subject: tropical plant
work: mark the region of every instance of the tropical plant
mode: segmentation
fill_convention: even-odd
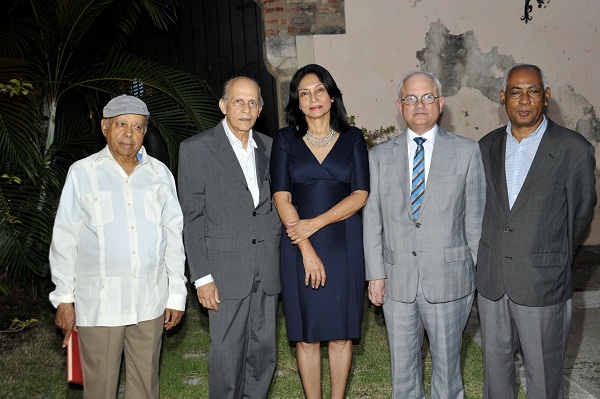
[[[69,166],[72,162],[98,150],[104,143],[98,127],[101,107],[112,97],[124,93],[140,97],[147,103],[151,116],[151,122],[166,144],[173,169],[177,163],[177,149],[180,142],[191,135],[215,125],[221,118],[215,95],[204,81],[193,75],[182,72],[129,52],[125,45],[125,37],[134,30],[141,15],[147,13],[157,28],[166,30],[174,24],[181,0],[9,0],[3,3],[0,19],[0,179],[0,280],[20,281],[47,275],[47,258],[53,219],[63,181]]]
[[[366,129],[368,128],[362,127],[360,128],[362,132],[366,142],[368,150],[381,142],[396,136],[399,134],[397,127],[393,125],[386,127],[381,126],[379,129],[371,130]],[[356,116],[352,115],[348,117],[349,122],[352,126],[356,126]]]

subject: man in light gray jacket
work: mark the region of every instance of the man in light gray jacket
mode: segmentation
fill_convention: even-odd
[[[462,334],[470,312],[474,294],[475,265],[485,198],[485,181],[480,151],[476,142],[442,130],[436,125],[444,103],[439,80],[434,75],[423,72],[413,72],[403,79],[399,87],[398,108],[407,124],[406,132],[373,148],[370,153],[371,194],[364,211],[364,239],[369,298],[374,305],[383,305],[392,362],[393,398],[425,398],[422,377],[421,349],[425,330],[429,339],[433,365],[431,388],[431,399],[455,399],[464,397],[460,366]]]

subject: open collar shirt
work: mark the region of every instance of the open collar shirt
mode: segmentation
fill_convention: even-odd
[[[259,190],[256,167],[255,152],[257,145],[253,137],[253,131],[250,129],[248,142],[246,148],[243,147],[242,143],[233,133],[229,127],[225,119],[221,121],[227,137],[231,145],[242,170],[246,180],[247,185],[252,196],[254,205],[256,207],[259,201]],[[209,274],[194,281],[195,288],[214,282],[213,275]]]
[[[547,127],[547,119],[544,115],[543,120],[536,130],[531,134],[518,142],[512,134],[512,126],[510,121],[506,128],[507,136],[505,155],[505,170],[509,204],[509,208],[512,208],[521,190]]]
[[[228,139],[233,149],[245,177],[249,189],[253,199],[254,206],[257,207],[259,200],[259,188],[257,178],[255,155],[255,149],[257,145],[253,138],[253,131],[250,129],[248,142],[246,148],[243,147],[241,140],[235,136],[229,127],[225,119],[223,119],[222,123]]]
[[[119,326],[135,324],[158,317],[167,309],[184,310],[187,292],[185,284],[184,267],[185,257],[182,238],[183,216],[177,197],[173,176],[165,165],[147,155],[143,146],[138,154],[139,166],[128,176],[112,155],[108,146],[99,152],[73,164],[69,170],[62,193],[55,221],[49,259],[52,276],[56,288],[49,296],[55,308],[61,303],[75,303],[76,325],[81,326]]]

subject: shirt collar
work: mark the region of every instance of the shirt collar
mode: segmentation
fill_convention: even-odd
[[[241,142],[233,133],[230,129],[227,123],[225,117],[222,121],[222,124],[224,128],[226,134],[231,144],[243,149],[242,143]],[[248,143],[250,148],[257,148],[256,142],[254,141],[253,136],[253,130],[251,129],[249,133],[249,138]]]
[[[142,146],[136,155],[138,159],[139,164],[142,165],[148,163],[152,170],[156,172],[156,170],[152,162],[150,157],[145,150],[144,146]],[[99,153],[98,151],[95,161],[99,163],[107,159],[111,159],[117,162],[114,158],[107,144]]]
[[[528,140],[528,142],[530,138],[534,138],[539,135],[543,135],[546,130],[547,126],[547,119],[545,115],[543,115],[543,119],[539,126],[538,126],[534,132],[522,140]],[[512,137],[512,139],[516,141],[516,140],[512,134],[512,123],[509,121],[506,128],[506,133],[507,131],[508,136]]]
[[[422,137],[426,139],[426,143],[427,141],[433,145],[439,128],[437,124],[433,126],[433,128],[426,132],[422,135],[418,135],[413,131],[409,128],[407,128],[408,136],[407,134],[407,139],[409,143],[414,142],[414,138],[418,137]]]

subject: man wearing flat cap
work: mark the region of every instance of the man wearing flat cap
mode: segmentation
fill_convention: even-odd
[[[50,300],[57,309],[55,323],[64,333],[63,347],[67,344],[72,331],[78,330],[84,383],[84,398],[116,398],[121,360],[124,351],[126,367],[126,398],[159,398],[158,370],[163,328],[169,330],[179,323],[184,312],[187,291],[185,286],[184,267],[185,258],[182,237],[183,216],[179,205],[173,176],[163,163],[147,155],[142,144],[148,121],[149,113],[145,103],[136,97],[123,95],[111,100],[104,109],[101,127],[108,144],[103,150],[73,164],[67,175],[55,221],[49,259],[52,277],[57,289],[50,293]]]

